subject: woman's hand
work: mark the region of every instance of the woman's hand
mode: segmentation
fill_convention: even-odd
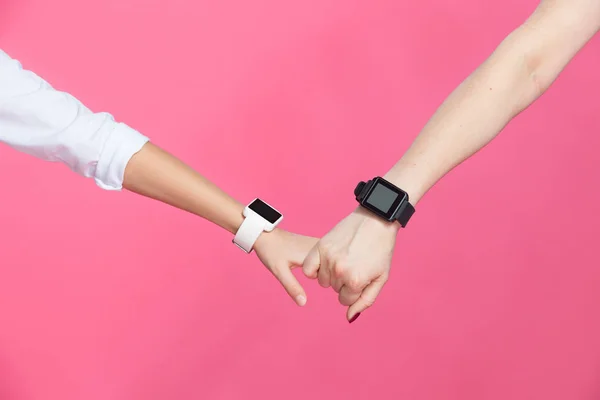
[[[310,252],[303,264],[303,270],[306,276],[313,279],[318,279],[320,285],[326,288],[331,286],[339,295],[339,300],[341,304],[348,307],[347,318],[349,322],[354,321],[360,313],[372,305],[388,279],[399,224],[383,221],[364,210],[359,208],[344,219],[322,238]]]
[[[318,242],[317,238],[294,234],[280,229],[275,229],[274,231],[262,234],[254,245],[254,249],[259,259],[279,281],[287,292],[297,305],[304,306],[307,300],[306,294],[303,288],[293,274],[291,269],[301,266],[305,258],[309,252]]]

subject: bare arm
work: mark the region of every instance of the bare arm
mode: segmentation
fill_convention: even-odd
[[[142,149],[131,158],[125,169],[123,187],[133,192],[168,204],[199,216],[233,233],[237,231],[243,221],[242,213],[244,206],[207,179],[177,158],[151,143],[147,143]],[[303,306],[306,302],[306,295],[302,287],[291,272],[292,268],[301,265],[306,255],[318,240],[314,238],[297,235],[276,228],[273,232],[261,234],[254,247],[258,257],[280,282],[289,295],[298,305]],[[232,251],[238,250],[232,245]]]
[[[94,179],[98,186],[108,190],[119,190],[123,187],[131,191],[169,204],[197,215],[222,227],[232,233],[236,232],[242,223],[244,206],[177,158],[149,142],[147,138],[132,128],[116,121],[109,113],[94,113],[77,99],[68,93],[54,89],[49,83],[31,71],[23,69],[22,65],[0,50],[0,142],[43,160],[63,163],[81,175]],[[258,257],[280,282],[297,304],[302,305],[306,302],[306,294],[292,273],[291,268],[300,264],[312,246],[316,243],[316,239],[292,234],[278,228],[271,232],[261,234],[254,246]]]
[[[544,0],[526,22],[507,37],[489,58],[456,89],[440,107],[416,139],[410,148],[385,177],[407,192],[413,204],[417,203],[426,192],[449,171],[487,144],[505,127],[508,122],[532,103],[547,89],[570,60],[598,30],[600,25],[600,0]],[[399,224],[385,222],[363,209],[359,208],[339,223],[319,241],[304,261],[303,270],[308,277],[318,279],[322,286],[331,287],[338,293],[340,303],[348,307],[346,318],[351,322],[372,305],[387,281]]]
[[[147,143],[140,152],[134,155],[128,163],[124,174],[123,187],[130,191],[152,198],[197,215],[218,225],[230,232],[235,233],[243,221],[242,213],[244,206],[194,170],[175,157],[151,143]]]
[[[413,204],[418,202],[421,198],[435,183],[456,166],[471,156],[495,138],[512,119],[536,100],[552,83],[572,58],[600,28],[600,0],[543,0],[536,10],[525,23],[510,34],[498,47],[493,54],[450,95],[433,116],[404,155],[385,177],[407,191]]]

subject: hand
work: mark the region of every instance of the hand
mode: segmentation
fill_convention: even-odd
[[[321,286],[326,287],[331,286],[339,295],[339,300],[342,305],[349,307],[346,316],[349,322],[353,322],[361,312],[372,306],[376,298],[387,281],[395,243],[399,227],[397,223],[390,223],[380,219],[363,209],[359,208],[335,226],[329,233],[325,235],[309,253],[303,264],[303,271],[306,276],[313,279],[317,278]]]
[[[255,252],[260,260],[279,281],[290,296],[299,306],[304,306],[307,300],[306,293],[292,272],[293,268],[301,266],[303,261],[309,252],[316,244],[318,240],[317,238],[294,234],[280,229],[275,229],[274,231],[261,234],[254,247]]]

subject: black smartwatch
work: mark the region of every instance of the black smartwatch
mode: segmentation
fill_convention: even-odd
[[[388,222],[398,221],[403,228],[408,222],[415,211],[414,207],[410,204],[408,194],[404,191],[381,177],[376,177],[366,182],[360,182],[356,187],[354,193],[360,205]]]

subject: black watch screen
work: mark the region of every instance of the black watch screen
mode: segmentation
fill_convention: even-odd
[[[404,191],[381,177],[377,177],[367,182],[360,182],[355,189],[355,196],[360,205],[382,218],[388,221],[398,221],[404,227],[414,212],[414,208],[409,202],[408,194]]]

